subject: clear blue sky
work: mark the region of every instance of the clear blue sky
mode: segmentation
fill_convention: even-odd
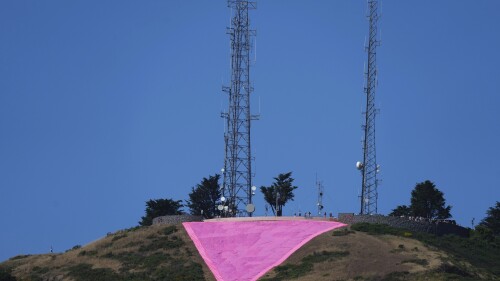
[[[0,260],[19,254],[46,253],[52,245],[57,252],[100,238],[108,232],[135,226],[144,212],[144,202],[152,198],[186,199],[190,189],[204,177],[219,172],[223,163],[223,121],[219,116],[226,99],[220,87],[229,80],[229,39],[225,32],[230,14],[225,1],[44,1],[0,1]],[[399,204],[408,204],[411,191],[416,183],[429,179],[443,192],[456,220],[467,227],[474,216],[479,221],[500,196],[500,166],[495,164],[500,157],[500,91],[498,85],[500,74],[500,32],[499,1],[387,1],[383,2],[380,24],[382,44],[378,51],[379,83],[376,100],[381,112],[377,120],[377,154],[380,165],[379,212],[385,214]],[[253,27],[257,29],[256,63],[252,70],[255,91],[252,102],[255,114],[261,101],[261,120],[254,123],[252,132],[256,171],[255,186],[269,185],[278,173],[292,171],[298,187],[295,200],[285,208],[285,214],[315,210],[316,194],[314,187],[316,172],[325,185],[325,203],[327,212],[357,212],[360,176],[354,165],[361,157],[363,87],[364,42],[367,32],[366,1],[322,1],[262,0],[251,14]],[[262,197],[257,194],[257,215],[265,212]]]

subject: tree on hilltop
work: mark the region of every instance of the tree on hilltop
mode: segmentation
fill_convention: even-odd
[[[153,218],[161,216],[172,215],[178,215],[182,214],[181,207],[182,209],[183,205],[181,200],[175,201],[172,199],[151,199],[146,202],[146,215],[140,218],[143,219],[138,223],[142,226],[147,226],[152,225]]]
[[[294,197],[293,191],[299,187],[293,185],[294,180],[291,176],[293,172],[289,172],[284,174],[280,174],[274,178],[275,182],[269,187],[261,186],[260,189],[264,196],[265,201],[270,205],[274,213],[278,216],[282,216],[282,208],[289,200],[293,201]]]
[[[497,236],[500,235],[500,202],[498,201],[497,201],[495,206],[494,207],[490,207],[487,211],[487,216],[478,224],[489,229],[493,232],[493,234]]]
[[[411,203],[409,206],[403,205],[398,206],[388,215],[397,216],[408,216],[421,217],[429,219],[446,219],[451,217],[451,206],[445,206],[444,194],[436,188],[435,184],[428,180],[420,183],[417,183],[414,189],[411,193]]]
[[[411,194],[411,206],[410,204],[411,213],[413,216],[426,218],[431,219],[447,219],[451,217],[451,206],[445,206],[445,202],[444,195],[441,191],[436,188],[435,184],[428,180],[417,184]]]
[[[388,215],[393,216],[409,216],[411,215],[411,211],[410,207],[409,207],[405,205],[400,205],[393,209],[392,212]]]
[[[201,216],[201,215],[205,218],[214,218],[217,213],[216,205],[221,196],[220,186],[219,183],[220,175],[217,174],[213,176],[209,176],[209,178],[203,178],[200,184],[195,187],[193,187],[191,192],[189,195],[189,200],[186,201],[186,206],[190,209],[190,213],[193,215]]]

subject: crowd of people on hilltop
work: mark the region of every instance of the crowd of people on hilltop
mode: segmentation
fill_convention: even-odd
[[[451,224],[456,225],[456,221],[455,220],[447,219],[434,219],[426,218],[418,216],[405,216],[403,215],[399,217],[402,218],[406,219],[410,221],[420,222],[424,222],[437,224],[442,223],[447,223]]]
[[[304,214],[304,218],[312,218],[313,216],[314,215],[310,212],[305,212]],[[293,217],[300,217],[302,216],[302,212],[298,212],[300,213],[294,213]],[[323,217],[326,218],[327,218],[327,212],[324,212]],[[330,218],[333,218],[333,213],[330,212],[329,215]],[[318,217],[321,217],[321,214],[319,214]]]

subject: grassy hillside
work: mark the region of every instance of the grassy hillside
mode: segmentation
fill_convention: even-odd
[[[312,280],[316,281],[351,280],[500,280],[500,250],[493,244],[487,244],[469,239],[453,237],[439,237],[414,233],[381,225],[358,224],[346,229],[331,231],[317,237],[293,254],[287,261],[264,276],[261,280],[273,281],[286,280]],[[83,247],[77,247],[65,253],[14,257],[0,265],[3,270],[8,270],[19,280],[72,280],[76,281],[89,280],[142,280],[204,280],[211,281],[215,280],[199,255],[182,225],[142,227],[121,231]]]
[[[500,280],[500,247],[494,243],[488,243],[480,240],[450,236],[439,237],[432,235],[412,232],[383,225],[360,223],[347,228],[331,232],[317,237],[295,253],[283,264],[267,274],[262,280],[270,281],[293,280],[311,281],[350,280],[384,280],[388,281],[413,280]]]
[[[139,227],[121,231],[83,247],[75,247],[65,253],[14,257],[0,265],[9,270],[19,280],[42,281],[48,280],[103,281],[128,280],[132,281],[159,280],[175,280],[184,281],[215,280],[199,255],[194,245],[181,225],[161,226]]]

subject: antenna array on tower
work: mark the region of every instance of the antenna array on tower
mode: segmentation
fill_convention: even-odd
[[[318,194],[318,198],[317,205],[318,215],[321,216],[324,208],[323,202],[324,188],[322,181],[319,181],[316,175],[316,185]]]

